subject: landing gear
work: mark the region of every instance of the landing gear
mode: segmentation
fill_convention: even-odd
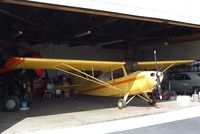
[[[156,104],[156,100],[155,96],[151,93],[146,93],[142,94],[134,95],[129,99],[128,100],[129,92],[124,96],[123,100],[122,98],[118,100],[117,105],[119,109],[121,109],[125,108],[130,101],[136,96],[137,96],[146,101],[151,105],[152,105],[152,106]]]
[[[152,94],[147,95],[149,96],[149,104],[153,106],[156,104],[156,99],[154,95]]]
[[[151,93],[145,93],[141,95],[137,95],[137,96],[146,101],[151,105],[152,105],[152,106],[156,104],[156,100],[155,96]]]
[[[129,93],[130,92],[126,93],[126,94],[122,100],[122,98],[118,100],[117,105],[119,109],[122,109],[126,107],[127,105],[136,95],[134,95],[129,99],[128,100]]]
[[[124,99],[119,99],[117,103],[118,108],[121,109],[125,108],[126,107],[126,103]]]

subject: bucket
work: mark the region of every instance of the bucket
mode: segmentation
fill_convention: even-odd
[[[177,100],[177,95],[175,91],[171,91],[170,94],[170,100]]]
[[[22,101],[21,104],[22,109],[23,108],[27,108],[27,101]]]
[[[198,94],[192,94],[192,101],[194,102],[198,102]]]

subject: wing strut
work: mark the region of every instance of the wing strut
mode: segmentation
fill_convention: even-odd
[[[99,79],[95,78],[95,77],[88,74],[84,72],[69,65],[64,63],[61,64],[56,66],[52,67],[57,70],[65,72],[80,78],[93,82],[98,84],[101,85],[115,89],[120,91],[121,93],[122,91],[123,90],[114,86]],[[69,68],[73,70],[86,76],[87,77],[91,78],[89,79],[75,73],[67,71],[68,70],[63,69],[62,66]],[[61,67],[59,67],[60,65]]]
[[[162,71],[163,73],[173,66],[175,64],[172,64],[170,65]]]

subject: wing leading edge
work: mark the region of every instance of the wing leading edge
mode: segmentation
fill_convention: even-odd
[[[72,60],[58,59],[38,58],[27,58],[17,57],[13,57],[6,61],[5,68],[12,69],[35,69],[39,68],[44,69],[54,69],[54,68],[63,64],[68,65],[80,70],[89,71],[93,71],[91,70],[98,71],[108,71],[117,68],[119,68],[125,65],[125,62],[121,62],[103,61],[99,61],[79,60]],[[158,61],[157,64],[160,71],[162,71],[174,66],[191,63],[195,61],[193,60],[176,60],[174,61]],[[135,67],[140,69],[143,70],[155,70],[155,62],[151,61],[146,61],[148,62],[135,62],[134,65]],[[72,70],[71,68],[67,68],[67,66],[65,66],[65,70]]]
[[[157,65],[159,69],[159,71],[163,71],[171,67],[184,64],[188,64],[194,62],[194,60],[177,60],[173,61],[159,61],[158,60]],[[151,61],[146,61],[148,62],[137,62],[135,63],[135,67],[136,67],[143,70],[155,70],[155,62]]]
[[[106,71],[121,67],[126,63],[124,62],[120,62],[102,61],[98,61],[80,60],[73,60],[57,59],[39,58],[26,58],[18,57],[14,57],[12,58],[11,58],[6,62],[5,67],[11,69],[35,69],[39,68],[44,69],[54,69],[54,68],[63,64],[68,65],[79,70],[90,71],[94,70],[95,71]],[[67,66],[66,66],[65,70],[71,70],[71,68],[67,68]]]

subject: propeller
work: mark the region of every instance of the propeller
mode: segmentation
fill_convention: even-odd
[[[157,83],[157,87],[160,99],[162,100],[162,95],[161,86],[161,82],[160,77],[161,75],[158,69],[157,60],[156,50],[154,50],[154,57],[156,69],[156,74],[157,80],[156,78]]]

